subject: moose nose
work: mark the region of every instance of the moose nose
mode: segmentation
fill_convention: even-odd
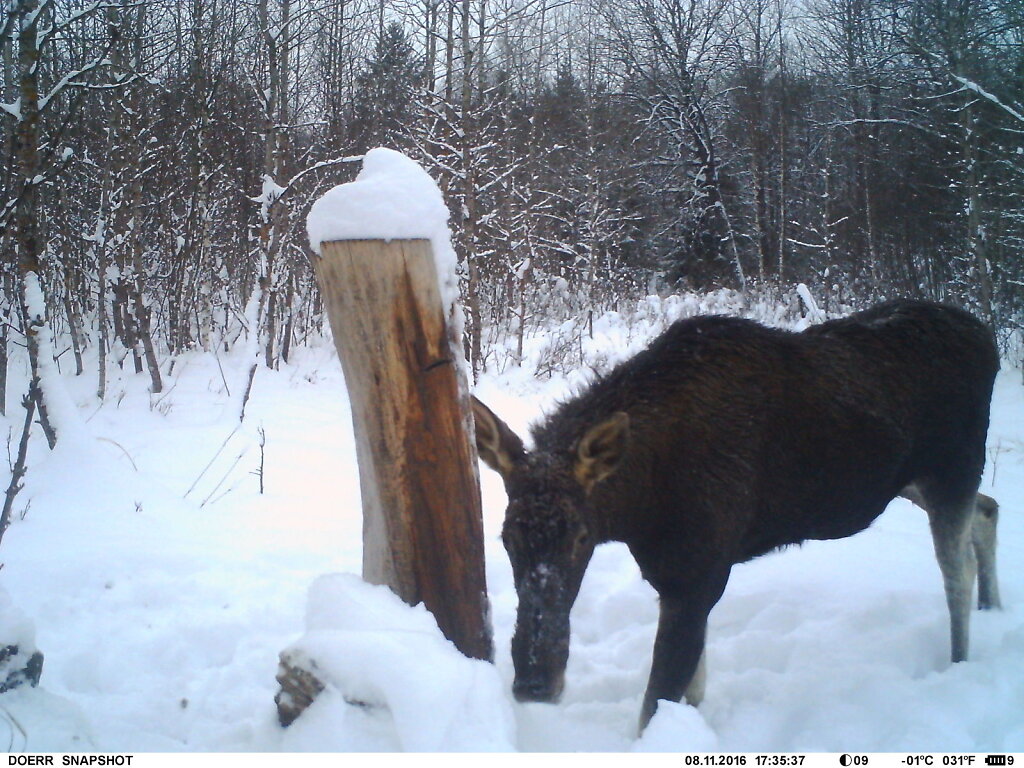
[[[550,681],[542,680],[532,680],[522,681],[517,679],[513,685],[513,693],[516,700],[520,702],[538,702],[555,703],[560,697],[564,687],[564,675],[560,675],[555,679]]]
[[[551,701],[550,690],[551,687],[542,682],[534,682],[524,683],[516,682],[513,686],[513,691],[515,699],[520,702],[546,702]]]

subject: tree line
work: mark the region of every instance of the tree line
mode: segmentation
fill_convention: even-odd
[[[5,391],[8,350],[25,343],[37,378],[44,352],[95,378],[102,399],[109,365],[135,366],[159,393],[169,360],[192,348],[215,350],[258,338],[260,364],[275,366],[325,324],[305,240],[304,213],[325,188],[353,178],[360,154],[379,144],[399,148],[420,162],[439,182],[450,204],[467,318],[466,345],[475,371],[486,369],[493,344],[511,339],[519,350],[531,329],[657,291],[724,286],[769,294],[803,281],[827,308],[897,295],[931,297],[970,307],[1006,342],[1024,320],[1024,4],[1017,0],[79,0],[11,0],[0,6],[0,247],[1,261],[0,391]],[[61,340],[56,351],[39,350],[41,333]]]

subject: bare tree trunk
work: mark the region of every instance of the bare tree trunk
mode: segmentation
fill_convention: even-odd
[[[440,0],[424,0],[424,12],[425,48],[423,85],[427,92],[433,92],[436,84],[435,75],[435,69],[437,53],[437,29],[438,12],[441,4]]]
[[[93,238],[93,243],[98,259],[97,294],[98,336],[98,370],[97,397],[102,403],[106,393],[106,382],[107,356],[109,349],[108,316],[107,311],[107,284],[108,256],[105,244],[105,228],[104,219],[106,208],[106,184],[102,184],[100,198],[100,206],[97,225]]]
[[[833,206],[831,173],[830,168],[833,150],[833,143],[830,136],[826,141],[825,162],[822,166],[821,171],[824,192],[822,198],[822,220],[821,225],[825,259],[825,268],[829,269],[835,267],[835,258],[832,228]]]
[[[98,347],[98,369],[97,398],[101,401],[105,398],[106,390],[106,380],[107,358],[109,347],[109,342],[106,293],[106,279],[107,265],[106,249],[101,247],[99,261],[97,295],[98,331],[99,336]]]
[[[21,480],[27,471],[27,451],[32,422],[37,402],[42,401],[38,393],[32,391],[36,384],[34,380],[30,384],[29,392],[23,399],[22,404],[25,409],[25,417],[16,460],[12,468],[12,473],[9,485],[6,491],[3,508],[0,514],[0,542],[11,523],[11,515],[15,498],[22,488]]]
[[[137,338],[141,344],[151,380],[151,392],[155,394],[163,391],[163,383],[152,335],[151,310],[146,299],[146,289],[145,268],[142,261],[143,244],[141,238],[141,228],[139,224],[141,213],[141,181],[134,182],[132,211],[133,215],[130,233],[131,261],[133,279],[130,286]]]
[[[973,95],[965,94],[966,103],[960,109],[961,132],[960,136],[961,150],[964,167],[964,184],[966,196],[968,238],[969,250],[972,256],[979,292],[978,297],[983,318],[994,334],[996,328],[993,304],[993,290],[991,273],[988,260],[987,245],[982,223],[982,203],[978,166],[977,133],[971,101]]]
[[[446,74],[445,91],[445,102],[449,105],[453,103],[455,78],[454,73],[455,29],[455,13],[456,3],[450,0],[447,4],[447,16],[445,46],[445,70]]]
[[[284,309],[286,320],[282,335],[281,350],[281,359],[286,363],[288,363],[291,350],[295,310],[294,303],[296,276],[293,271],[288,278],[288,287],[285,300]]]
[[[36,404],[40,417],[40,424],[51,450],[56,446],[58,435],[49,417],[45,398],[41,383],[41,376],[39,371],[40,347],[38,339],[40,328],[33,320],[28,305],[25,294],[25,281],[21,280],[19,287],[23,324],[32,370],[29,387],[29,392],[36,400]],[[42,324],[44,330],[46,324]]]
[[[39,51],[37,47],[40,10],[38,0],[19,0],[11,10],[18,18],[20,101],[21,116],[15,131],[14,150],[17,171],[15,175],[15,192],[19,197],[14,218],[15,242],[17,246],[20,271],[19,292],[32,380],[34,384],[31,389],[36,397],[41,423],[51,449],[56,445],[57,436],[48,415],[45,400],[39,387],[39,345],[25,298],[25,277],[30,273],[41,275],[40,247],[38,231],[38,212],[39,142],[40,120],[38,83]]]
[[[0,305],[0,376],[0,416],[6,415],[6,396],[7,392],[9,328],[16,313],[14,282],[15,267],[7,262],[7,255],[13,246],[11,231],[0,232],[0,279],[3,301]],[[17,98],[17,80],[14,56],[14,40],[12,35],[0,35],[0,98],[7,103],[13,103]],[[0,134],[0,167],[11,167],[14,154],[14,131],[2,130]]]
[[[84,366],[82,352],[83,343],[82,320],[76,304],[72,298],[73,292],[73,287],[69,272],[69,266],[64,264],[64,303],[65,313],[68,320],[73,352],[76,365],[76,377],[84,373]]]
[[[463,232],[468,270],[467,295],[466,299],[469,318],[469,339],[471,368],[475,380],[481,371],[483,362],[481,344],[482,329],[480,299],[480,274],[475,251],[476,239],[476,182],[474,168],[473,146],[475,135],[472,113],[473,81],[473,62],[474,52],[470,38],[471,0],[462,0],[462,93],[461,97],[463,226]]]
[[[0,314],[0,415],[7,415],[6,402],[8,382],[10,331],[18,313],[17,282],[15,275],[10,271],[8,264],[3,264],[0,274],[0,285],[4,303],[0,306],[3,310]],[[0,246],[5,252],[10,245],[9,234],[5,233],[0,236]]]
[[[270,274],[267,281],[269,286],[267,293],[267,298],[265,318],[266,333],[265,364],[268,369],[274,369],[275,357],[274,353],[277,329],[277,324],[276,320],[278,308],[278,298],[277,291],[273,286],[274,276]]]
[[[783,23],[783,11],[782,0],[777,0],[777,27],[776,34],[778,42],[779,66],[779,120],[778,124],[779,146],[779,216],[778,231],[777,276],[780,283],[784,283],[785,277],[788,209],[787,205],[788,177],[787,119],[788,115],[787,96],[788,81],[786,71],[786,56]]]
[[[163,388],[162,378],[152,336],[151,309],[146,303],[137,279],[134,297],[135,312],[139,322],[139,335],[142,345],[147,367],[150,373],[151,381],[150,391],[155,394],[162,392]]]
[[[8,368],[9,318],[0,318],[0,416],[6,416],[6,401]]]
[[[266,105],[266,137],[264,151],[264,187],[261,217],[260,241],[264,256],[260,261],[266,270],[260,276],[266,300],[265,309],[266,336],[265,363],[269,369],[274,367],[277,314],[277,296],[275,272],[281,268],[278,257],[281,251],[288,221],[288,211],[285,203],[273,193],[268,185],[275,183],[284,166],[285,142],[284,130],[289,118],[288,90],[291,12],[291,0],[282,0],[280,25],[272,29],[267,0],[259,0],[258,8],[260,28],[267,48],[269,80]]]
[[[882,272],[877,249],[874,225],[872,184],[873,178],[866,156],[864,160],[863,173],[864,217],[869,261],[875,291],[878,295],[882,289]]]

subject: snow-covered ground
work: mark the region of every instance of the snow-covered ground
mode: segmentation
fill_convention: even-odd
[[[35,625],[37,646],[46,654],[41,686],[0,696],[0,740],[15,750],[295,750],[498,749],[538,750],[1023,751],[1024,747],[1024,394],[1019,370],[1003,370],[997,383],[984,488],[1003,505],[998,552],[1004,611],[973,614],[971,662],[949,667],[946,608],[924,513],[899,500],[867,532],[843,541],[805,544],[735,568],[725,595],[710,617],[708,695],[699,709],[663,705],[641,741],[634,732],[649,665],[657,612],[655,597],[622,545],[606,545],[596,552],[572,615],[573,630],[565,696],[557,706],[512,701],[509,644],[517,604],[509,564],[498,539],[505,500],[500,478],[482,466],[488,577],[497,649],[495,668],[464,660],[439,641],[430,616],[350,577],[322,575],[360,572],[361,521],[356,465],[343,376],[329,340],[301,350],[280,371],[258,370],[244,425],[236,429],[232,394],[246,376],[242,357],[214,357],[197,353],[178,358],[163,395],[149,396],[146,376],[123,375],[101,407],[94,399],[92,377],[63,377],[92,437],[49,453],[37,434],[14,523],[0,546],[0,585]],[[273,701],[278,654],[305,633],[308,624],[318,641],[341,650],[335,674],[347,690],[330,689],[288,730],[278,728]],[[540,379],[508,365],[479,383],[477,393],[519,432],[587,375],[577,370]],[[613,315],[595,322],[595,338],[578,340],[586,358],[607,362],[636,349],[659,327],[640,312],[628,322]],[[22,413],[11,395],[8,421],[16,442]],[[259,494],[260,428],[265,435],[264,494]],[[528,355],[542,356],[551,338],[532,339]],[[20,362],[12,367],[12,393],[24,382]],[[344,696],[386,705],[350,706]]]

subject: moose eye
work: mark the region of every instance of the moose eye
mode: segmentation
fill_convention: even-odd
[[[582,531],[577,537],[575,541],[574,546],[577,550],[588,545],[590,539],[589,535],[587,531]]]

